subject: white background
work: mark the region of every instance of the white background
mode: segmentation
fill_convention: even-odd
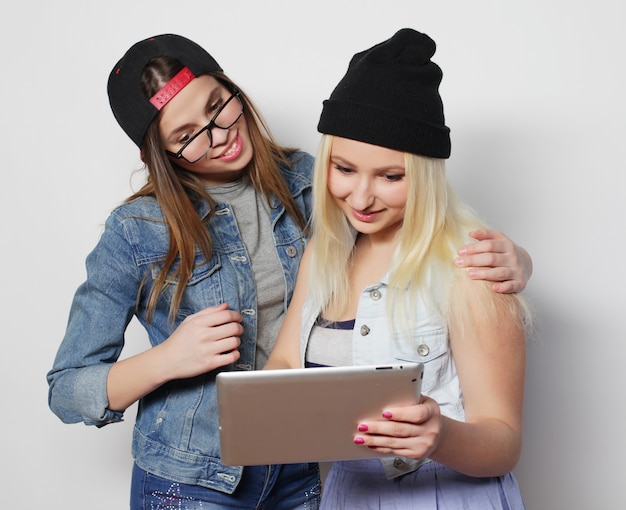
[[[626,406],[624,394],[625,239],[626,43],[623,0],[429,1],[287,1],[185,2],[132,0],[100,2],[60,0],[14,3],[0,20],[2,177],[0,187],[2,292],[1,419],[3,486],[0,507],[9,508],[126,509],[131,468],[130,441],[135,408],[128,410],[125,423],[100,429],[61,423],[48,409],[46,375],[62,337],[73,292],[84,278],[84,259],[97,240],[107,213],[131,192],[131,172],[139,166],[138,151],[115,123],[106,96],[106,78],[115,61],[135,41],[163,32],[181,33],[205,46],[260,107],[279,141],[315,152],[318,139],[316,126],[321,104],[343,74],[352,55],[409,26],[428,33],[439,43],[435,59],[445,71],[442,92],[454,144],[448,172],[458,191],[495,227],[503,230],[532,253],[536,270],[526,292],[538,311],[539,330],[529,345],[524,451],[516,471],[528,509],[624,509]],[[144,334],[134,325],[128,334],[126,355],[146,347]]]

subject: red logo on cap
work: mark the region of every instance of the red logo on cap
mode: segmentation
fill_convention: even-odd
[[[180,72],[175,75],[172,79],[149,100],[152,105],[158,110],[160,110],[179,92],[192,80],[195,78],[194,74],[185,66]]]

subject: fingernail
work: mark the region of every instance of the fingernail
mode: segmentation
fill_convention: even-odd
[[[467,248],[461,248],[458,250],[458,254],[461,255],[465,255],[467,252]]]
[[[383,417],[386,418],[390,418],[392,417],[392,413],[388,411],[384,411],[382,414]]]
[[[357,444],[364,444],[364,439],[360,437],[355,437],[354,439],[354,443]]]
[[[470,278],[474,278],[477,277],[477,271],[471,270],[468,273]]]
[[[359,431],[364,432],[368,430],[368,426],[365,424],[359,424],[358,429]]]
[[[455,265],[461,267],[462,267],[463,263],[463,259],[460,257],[456,257],[454,260]]]

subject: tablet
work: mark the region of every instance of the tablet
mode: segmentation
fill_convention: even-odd
[[[384,456],[362,445],[354,444],[353,439],[359,423],[369,418],[380,418],[383,410],[391,406],[415,404],[419,401],[423,371],[423,363],[338,367],[222,372],[217,375],[217,391],[220,433],[221,461],[226,465],[259,465],[341,460]]]

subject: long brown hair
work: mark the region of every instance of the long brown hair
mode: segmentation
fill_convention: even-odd
[[[165,152],[158,129],[159,116],[148,129],[142,148],[142,158],[147,170],[147,180],[144,186],[126,201],[131,201],[137,198],[149,196],[156,199],[162,211],[169,236],[169,246],[165,259],[159,262],[159,271],[148,296],[147,320],[150,321],[156,308],[159,297],[167,285],[176,284],[169,307],[169,320],[174,321],[186,286],[194,267],[196,250],[200,251],[208,261],[212,253],[212,242],[206,225],[214,215],[214,202],[206,191],[203,182],[194,174],[173,163]],[[296,149],[279,146],[272,136],[265,122],[245,93],[240,92],[253,150],[253,157],[247,169],[248,174],[254,187],[263,194],[270,204],[272,195],[278,198],[288,213],[303,231],[307,228],[307,221],[294,200],[280,170],[279,166],[291,166],[290,156]],[[151,97],[182,69],[180,61],[164,56],[152,59],[146,66],[142,74],[142,88],[147,97]],[[194,205],[203,198],[210,204],[211,212],[204,220],[199,217]],[[232,92],[237,86],[222,72],[209,74]],[[144,277],[137,300],[139,299],[149,271]]]

